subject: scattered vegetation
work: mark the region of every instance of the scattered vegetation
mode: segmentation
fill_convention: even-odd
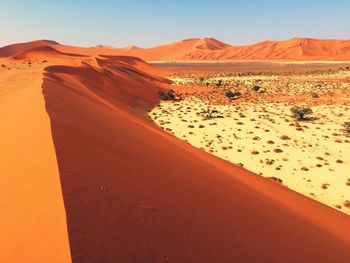
[[[319,95],[315,92],[311,92],[310,95],[312,98],[319,98]]]
[[[159,94],[159,98],[162,100],[176,100],[176,97],[174,91],[170,90],[171,91],[160,91]]]
[[[231,99],[236,99],[240,97],[241,97],[242,93],[241,95],[241,92],[235,92],[229,91],[225,93],[226,97],[227,97]]]
[[[214,118],[221,118],[223,117],[219,115],[219,111],[215,109],[211,109],[209,106],[206,110],[203,110],[198,114],[203,115],[204,115],[204,120],[206,120]]]
[[[222,85],[222,81],[223,80],[219,79],[216,84],[217,87],[221,87]]]
[[[306,116],[311,114],[313,113],[312,109],[307,107],[301,106],[294,106],[289,110],[291,110],[292,116],[298,120],[305,120],[307,119]]]
[[[260,86],[254,85],[252,88],[252,90],[256,92],[260,90],[262,88]]]
[[[350,143],[350,108],[346,100],[350,93],[350,83],[343,81],[350,73],[339,70],[327,70],[275,72],[248,72],[190,73],[186,72],[176,73],[171,79],[175,85],[193,87],[193,91],[184,90],[181,103],[165,103],[160,105],[153,119],[165,129],[173,128],[173,133],[187,142],[227,160],[253,170],[261,175],[276,176],[268,178],[282,184],[288,173],[301,182],[313,188],[313,192],[308,192],[309,188],[301,189],[301,193],[309,195],[350,214],[350,200],[339,190],[339,202],[335,204],[328,201],[322,193],[336,188],[339,184],[348,190],[350,183],[343,171],[348,167],[348,147]],[[333,174],[336,180],[322,181],[314,180],[313,175]],[[300,189],[292,183],[285,181],[289,188]],[[335,148],[329,149],[336,143],[343,143]],[[288,156],[291,152],[295,153],[295,159]],[[328,81],[319,81],[324,78]]]
[[[350,133],[350,122],[345,122],[344,125],[345,131],[348,133]]]

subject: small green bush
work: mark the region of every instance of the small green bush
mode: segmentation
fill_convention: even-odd
[[[312,98],[319,98],[319,95],[315,92],[311,92],[310,95]]]
[[[176,97],[173,91],[171,90],[169,91],[160,91],[159,94],[159,98],[162,100],[176,100]]]
[[[350,122],[345,122],[344,125],[345,131],[348,133],[350,133]]]
[[[219,79],[216,84],[217,87],[221,87],[222,85],[222,81],[223,80]]]
[[[313,113],[312,109],[307,107],[301,106],[294,106],[290,109],[292,113],[292,115],[293,117],[299,120],[304,120],[306,119],[306,115],[309,115]]]
[[[242,95],[241,92],[235,92],[229,91],[225,93],[226,97],[230,98],[231,99],[237,98],[241,96]]]
[[[252,90],[256,92],[260,90],[262,88],[260,86],[254,85],[252,88]]]

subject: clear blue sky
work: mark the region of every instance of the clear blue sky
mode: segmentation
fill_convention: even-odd
[[[99,44],[118,46],[125,46],[131,44],[147,47],[193,37],[214,37],[222,41],[235,45],[248,44],[264,40],[282,40],[294,37],[334,38],[341,39],[350,39],[350,0],[243,0],[231,1],[219,0],[215,1],[203,0],[147,0],[94,0],[0,0],[0,46],[17,42],[30,41],[34,39],[49,39],[70,45],[91,46]]]

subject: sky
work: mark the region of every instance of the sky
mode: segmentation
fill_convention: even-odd
[[[0,0],[0,46],[39,39],[48,39],[57,41],[63,44],[82,46],[108,45],[118,47],[123,47],[132,44],[143,47],[149,47],[189,38],[202,37],[213,37],[221,41],[235,45],[251,44],[266,40],[284,40],[296,37],[304,37],[334,39],[350,39],[350,0],[240,0],[234,1],[218,0],[214,1],[204,0],[147,0],[56,0]]]

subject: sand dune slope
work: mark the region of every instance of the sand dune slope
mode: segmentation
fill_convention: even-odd
[[[42,81],[42,69],[35,69],[26,67],[19,70],[8,70],[0,69],[0,121],[1,125],[0,134],[1,155],[0,162],[0,207],[1,211],[0,222],[0,262],[70,262],[70,254],[65,210],[63,201],[55,150],[51,134],[50,121],[45,109],[45,104],[41,89]],[[1,61],[6,65],[8,61]]]
[[[8,190],[0,192],[1,200],[8,200],[1,207],[15,218],[22,218],[18,224],[10,220],[0,222],[5,230],[5,239],[1,242],[7,252],[5,259],[13,259],[19,246],[33,252],[25,255],[28,261],[45,262],[40,256],[61,252],[57,257],[57,262],[69,262],[64,230],[66,220],[72,262],[347,262],[350,255],[350,220],[347,216],[293,192],[283,187],[197,149],[160,130],[146,116],[146,112],[158,102],[158,90],[166,87],[168,81],[154,75],[155,71],[139,59],[127,57],[95,57],[87,58],[70,56],[55,62],[56,58],[48,58],[49,66],[33,65],[27,69],[17,69],[22,78],[40,78],[44,72],[43,82],[33,82],[31,86],[36,98],[31,100],[16,88],[5,84],[6,92],[12,92],[12,106],[6,102],[7,95],[1,95],[1,113],[6,112],[4,123],[8,129],[2,129],[0,138],[15,137],[6,144],[5,152],[14,158],[5,162],[5,183],[2,187]],[[43,152],[49,160],[40,165],[44,157],[39,148],[32,148],[24,155],[22,144],[36,140],[39,146],[48,148]],[[18,184],[38,195],[37,200],[16,200],[22,191],[16,188]],[[25,238],[10,227],[18,225],[36,233],[42,239],[36,239],[32,234]],[[13,110],[20,105],[34,106],[40,109],[31,116],[23,115],[27,108]],[[28,167],[12,168],[16,163],[28,163]],[[11,78],[1,70],[1,81]],[[20,120],[24,126],[15,126],[13,120]],[[51,127],[51,137],[47,130],[49,117]],[[47,115],[43,115],[43,102],[44,98]],[[59,242],[53,249],[49,249],[53,242]],[[44,220],[43,229],[39,228],[40,220]],[[42,171],[40,167],[48,167],[49,172]],[[22,209],[29,210],[20,217]],[[65,212],[60,205],[63,198]],[[20,145],[11,141],[24,141]],[[44,185],[31,185],[35,181]],[[29,177],[34,170],[37,176]],[[33,119],[35,126],[28,125]],[[46,207],[47,202],[52,206]]]
[[[156,87],[143,75],[138,76],[110,64],[113,58],[98,60],[98,70],[90,66],[75,67],[61,66],[47,68],[43,88],[47,111],[50,116],[67,215],[68,230],[73,261],[78,262],[132,262],[160,262],[164,261],[177,262],[258,262],[327,262],[347,262],[350,243],[349,234],[350,218],[273,183],[191,147],[161,131],[140,114],[140,109],[147,109],[155,102]],[[135,82],[122,78],[126,72]]]

